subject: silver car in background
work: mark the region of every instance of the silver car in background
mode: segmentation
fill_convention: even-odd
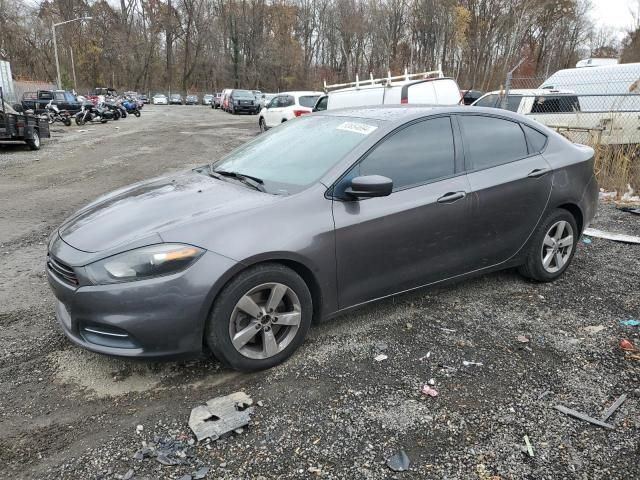
[[[553,281],[565,272],[573,257],[578,239],[596,213],[598,189],[593,170],[594,150],[573,143],[534,121],[508,111],[465,107],[376,107],[330,111],[302,116],[256,138],[212,164],[139,183],[103,196],[72,215],[50,238],[47,260],[48,279],[56,298],[56,316],[64,332],[75,343],[93,351],[111,355],[148,358],[199,354],[205,345],[225,364],[242,371],[270,368],[288,358],[302,343],[314,319],[330,317],[364,304],[402,292],[511,267],[538,281]]]

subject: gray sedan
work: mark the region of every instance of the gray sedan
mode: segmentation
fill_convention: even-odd
[[[312,322],[385,297],[446,281],[516,266],[526,276],[539,281],[554,281],[568,268],[581,233],[596,213],[598,187],[593,172],[593,149],[574,144],[540,124],[511,112],[477,108],[383,107],[332,111],[300,117],[260,136],[211,165],[139,183],[104,196],[77,212],[51,237],[47,262],[48,279],[56,297],[56,317],[70,340],[92,351],[113,355],[149,358],[198,354],[205,344],[224,363],[239,370],[266,369],[285,360],[300,346]]]

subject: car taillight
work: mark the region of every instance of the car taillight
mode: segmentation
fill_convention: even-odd
[[[293,112],[295,117],[299,117],[305,114],[311,113],[310,111],[306,110],[294,110]]]
[[[408,104],[408,98],[402,98],[401,100],[401,104]]]

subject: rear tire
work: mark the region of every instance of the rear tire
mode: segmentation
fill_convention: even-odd
[[[540,282],[552,282],[561,276],[569,266],[575,253],[577,241],[580,234],[575,219],[571,213],[563,209],[557,209],[550,212],[537,228],[532,237],[525,263],[519,268],[519,272],[524,276]]]
[[[70,125],[71,127],[71,123],[72,123],[70,118],[65,118],[63,121],[65,126],[69,127]]]
[[[137,117],[135,118],[139,118],[141,115],[140,111],[136,110],[134,113],[134,115]]]
[[[30,149],[35,151],[40,149],[40,138],[39,133],[38,131],[34,129],[32,134],[32,138],[24,141],[26,142],[26,143]]]
[[[225,286],[215,301],[206,326],[205,339],[214,356],[226,365],[237,370],[252,371],[267,369],[284,362],[302,344],[311,324],[313,313],[312,297],[304,280],[294,271],[280,264],[271,263],[252,267],[240,273]],[[249,315],[240,305],[248,305],[258,314]],[[241,332],[245,332],[244,341],[239,339]],[[274,295],[277,299],[270,306],[270,300]],[[232,334],[236,340],[236,345],[232,339]],[[288,323],[282,323],[286,317]]]
[[[267,131],[266,123],[263,117],[262,116],[259,120],[259,127],[261,132],[263,133]]]

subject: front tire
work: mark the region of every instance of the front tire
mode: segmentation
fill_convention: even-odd
[[[533,234],[525,263],[519,268],[519,272],[524,276],[540,282],[552,282],[561,276],[569,266],[575,253],[578,238],[580,234],[574,216],[569,212],[563,209],[556,209],[548,214]]]
[[[262,116],[259,120],[259,127],[261,132],[263,133],[267,131],[266,123],[263,117]]]
[[[214,304],[207,323],[205,338],[215,357],[229,367],[244,371],[256,371],[270,368],[283,362],[302,344],[311,324],[313,313],[312,297],[304,280],[294,271],[280,264],[264,264],[252,267],[240,273],[224,287]]]
[[[141,115],[140,111],[136,110],[135,112],[134,110],[134,114],[136,118],[139,118]]]

